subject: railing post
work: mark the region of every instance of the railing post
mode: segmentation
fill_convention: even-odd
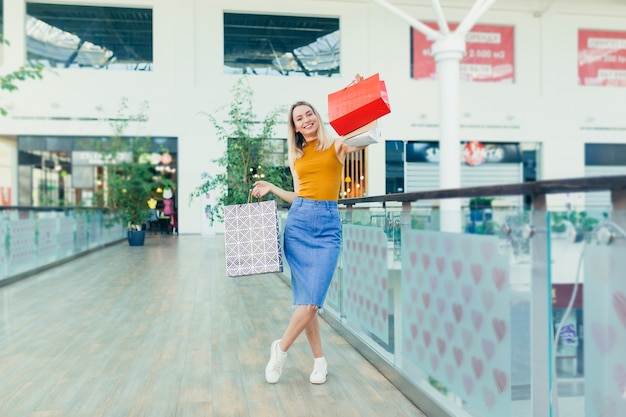
[[[551,417],[550,407],[551,391],[551,374],[552,370],[551,351],[552,346],[551,341],[552,316],[551,299],[551,283],[549,261],[550,257],[549,250],[549,228],[547,212],[546,194],[533,195],[533,201],[531,217],[535,232],[531,246],[531,281],[530,285],[531,291],[530,319],[531,373],[531,401],[532,417]]]
[[[400,274],[399,284],[395,289],[393,294],[394,298],[393,302],[394,314],[394,329],[396,329],[394,333],[394,355],[396,362],[400,367],[402,366],[403,350],[402,330],[403,324],[402,299],[402,275]],[[400,254],[399,258],[401,262],[402,257],[401,253],[402,249],[402,237],[411,227],[411,215],[412,203],[409,201],[403,201],[400,216],[400,223],[399,227],[400,231]],[[395,252],[393,258],[395,262]]]
[[[354,204],[346,204],[346,215],[344,223],[351,224],[352,224],[353,205]]]
[[[408,228],[412,227],[411,226],[411,212],[412,206],[411,202],[404,201],[403,203],[402,201],[402,209],[400,219],[400,225],[401,229]]]

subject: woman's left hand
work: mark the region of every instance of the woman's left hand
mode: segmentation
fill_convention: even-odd
[[[266,181],[257,181],[253,184],[254,188],[251,191],[253,197],[257,198],[261,198],[270,192],[271,192],[272,184]]]

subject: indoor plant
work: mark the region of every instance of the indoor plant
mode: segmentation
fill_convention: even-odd
[[[231,89],[233,97],[228,110],[229,121],[223,123],[214,115],[206,114],[217,133],[218,140],[226,143],[226,153],[213,161],[222,169],[217,173],[202,173],[201,183],[189,194],[189,203],[195,198],[214,191],[219,196],[214,209],[210,212],[211,220],[215,217],[220,221],[223,217],[223,209],[224,205],[241,204],[247,202],[250,190],[254,182],[261,179],[271,182],[281,188],[288,189],[292,186],[291,176],[286,163],[286,153],[273,153],[271,147],[273,131],[279,116],[285,112],[281,106],[268,113],[260,124],[253,110],[253,92],[245,77],[241,77]],[[284,160],[274,160],[276,155],[284,156]]]
[[[127,100],[123,98],[119,111],[120,115],[112,125],[116,134],[107,141],[102,143],[100,149],[103,158],[104,172],[102,180],[104,186],[99,197],[103,205],[112,209],[112,221],[124,224],[128,229],[128,241],[131,246],[140,246],[144,244],[145,236],[145,225],[150,215],[150,208],[147,203],[160,180],[145,156],[149,151],[153,140],[148,137],[123,137],[122,134],[130,122],[144,122],[148,120],[145,114],[147,104],[143,103],[141,109],[137,115],[126,116],[128,109]]]
[[[156,185],[151,167],[148,163],[139,161],[141,150],[149,144],[149,138],[134,138],[123,144],[132,148],[125,152],[129,158],[107,165],[108,199],[107,205],[113,209],[115,219],[119,220],[128,227],[128,237],[130,245],[143,245],[145,237],[145,224],[150,215],[150,209],[147,203]]]

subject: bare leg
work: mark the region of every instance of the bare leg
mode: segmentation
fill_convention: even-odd
[[[313,319],[316,319],[317,312],[317,308],[307,305],[303,305],[296,308],[293,314],[290,322],[281,339],[280,346],[281,350],[286,352],[303,330],[307,329],[307,338],[308,336],[308,329],[309,325]],[[319,337],[319,327],[317,327],[318,339]],[[320,344],[320,351],[321,349],[321,342]]]
[[[305,329],[306,335],[313,354],[314,358],[320,358],[324,356],[322,348],[320,332],[318,315],[316,314],[311,320]]]

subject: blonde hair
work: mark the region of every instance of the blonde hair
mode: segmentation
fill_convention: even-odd
[[[309,103],[304,101],[298,101],[291,106],[288,117],[288,156],[290,164],[304,155],[302,150],[306,143],[306,141],[302,134],[296,131],[293,118],[293,112],[296,107],[304,105],[309,107],[315,115],[318,121],[317,139],[319,139],[315,150],[322,151],[328,149],[334,143],[334,139],[329,135],[324,125],[321,117],[317,110]]]

